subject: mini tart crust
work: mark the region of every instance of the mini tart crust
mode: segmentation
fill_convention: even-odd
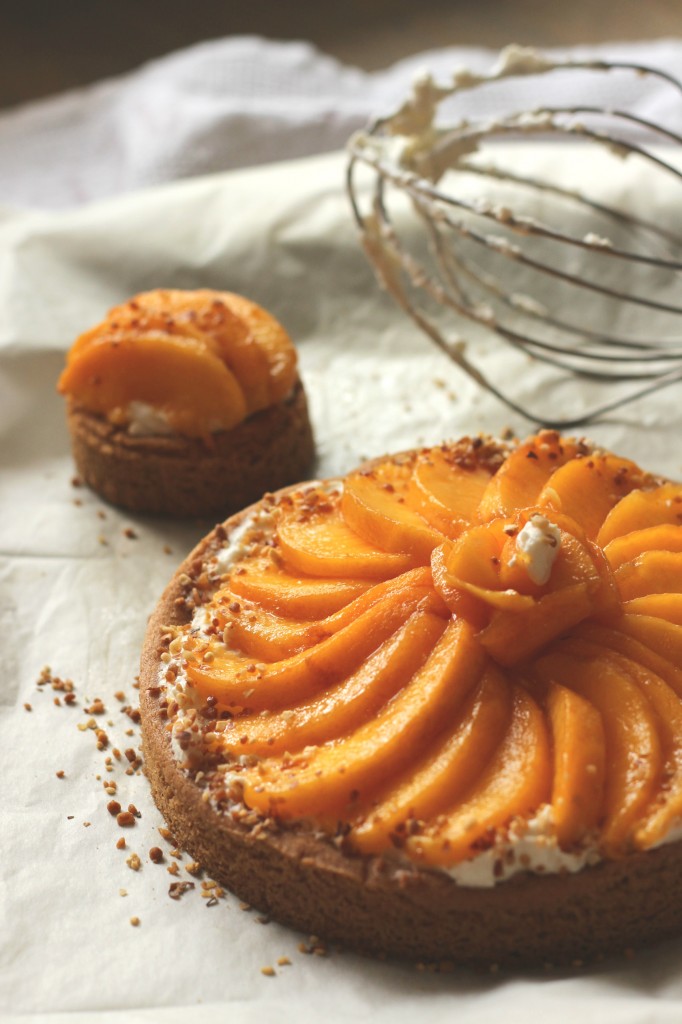
[[[165,626],[188,623],[194,613],[190,593],[208,561],[243,520],[261,506],[256,504],[217,527],[202,541],[179,568],[150,618],[141,659],[140,694],[144,759],[153,797],[177,841],[211,876],[254,907],[289,926],[364,953],[422,962],[504,967],[575,966],[680,934],[682,915],[682,841],[590,866],[575,874],[518,874],[492,888],[467,888],[458,884],[445,872],[346,851],[343,843],[294,825],[285,827],[250,810],[242,816],[218,811],[202,798],[204,787],[179,766],[171,748],[163,694],[157,684]]]
[[[258,499],[265,491],[277,489],[302,477],[309,471],[314,455],[314,444],[304,389],[300,379],[288,398],[249,417],[233,429],[215,434],[211,448],[201,440],[178,436],[133,436],[123,427],[116,427],[101,416],[88,412],[70,400],[68,410],[68,420],[74,459],[79,473],[91,489],[113,504],[135,512],[174,518],[223,517]]]

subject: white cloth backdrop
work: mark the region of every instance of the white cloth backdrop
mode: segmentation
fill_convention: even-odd
[[[372,116],[387,111],[403,97],[412,79],[426,67],[445,77],[462,64],[483,71],[493,66],[494,52],[456,47],[415,55],[385,70],[371,73],[342,65],[303,42],[279,43],[252,37],[234,37],[203,43],[152,62],[127,75],[0,114],[0,205],[62,208],[180,178],[325,152],[342,147],[351,133]],[[568,51],[573,57],[600,56],[650,63],[673,74],[682,74],[682,40],[637,44],[623,44]],[[667,87],[643,88],[638,82],[632,101],[637,112],[682,127],[680,96]],[[595,80],[571,81],[571,100],[595,101]],[[538,100],[526,82],[504,86],[528,107]],[[542,83],[542,103],[551,101],[563,84],[553,78]],[[485,109],[485,93],[479,92],[468,98],[473,115]]]

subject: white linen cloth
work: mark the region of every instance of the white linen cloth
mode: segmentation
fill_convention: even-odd
[[[252,37],[234,37],[203,43],[149,63],[133,73],[0,114],[0,203],[41,208],[65,207],[185,177],[321,153],[343,147],[350,134],[371,117],[391,110],[404,96],[413,78],[427,67],[443,79],[462,65],[484,72],[495,62],[493,51],[456,47],[415,55],[381,71],[371,73],[342,65],[303,42],[279,43]],[[570,57],[604,57],[650,64],[674,74],[682,72],[682,39],[650,43],[613,45],[564,51]],[[680,97],[668,86],[630,81],[634,94],[627,100],[637,113],[682,129]],[[577,102],[594,102],[609,92],[609,83],[586,77],[571,80],[570,95]],[[539,100],[534,84],[506,81],[505,92],[530,108]],[[542,103],[565,95],[565,83],[553,76],[542,80]],[[484,90],[466,96],[472,116],[485,112],[487,99]],[[619,102],[623,104],[626,85],[619,87]]]

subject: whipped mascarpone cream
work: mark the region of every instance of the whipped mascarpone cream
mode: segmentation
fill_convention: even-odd
[[[516,536],[515,544],[517,552],[510,561],[510,565],[521,564],[531,581],[538,585],[545,585],[549,580],[553,565],[558,554],[561,541],[560,529],[541,514],[534,514]]]
[[[174,433],[166,415],[163,411],[144,402],[135,400],[130,402],[128,406],[128,433],[132,436],[166,436]]]

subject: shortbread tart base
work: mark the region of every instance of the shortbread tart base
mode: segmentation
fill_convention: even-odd
[[[511,967],[577,965],[679,934],[682,911],[682,842],[671,842],[656,849],[597,864],[573,874],[519,874],[490,888],[470,888],[457,884],[448,873],[376,856],[363,856],[344,850],[344,845],[302,826],[282,825],[243,808],[220,813],[204,797],[205,787],[179,766],[170,744],[164,695],[158,684],[165,629],[169,625],[186,623],[193,616],[192,590],[208,559],[223,545],[233,529],[258,508],[257,504],[225,522],[205,538],[179,568],[150,619],[141,661],[140,692],[145,767],[155,801],[176,840],[212,877],[254,907],[291,927],[364,953],[422,962]]]
[[[74,458],[79,475],[90,488],[109,502],[133,512],[176,518],[221,518],[260,498],[264,492],[277,489],[306,475],[314,458],[314,444],[304,388],[299,381],[287,399],[252,415],[232,429],[212,435],[212,444],[179,436],[133,436],[123,427],[116,427],[103,417],[80,408],[71,400],[67,411]]]

